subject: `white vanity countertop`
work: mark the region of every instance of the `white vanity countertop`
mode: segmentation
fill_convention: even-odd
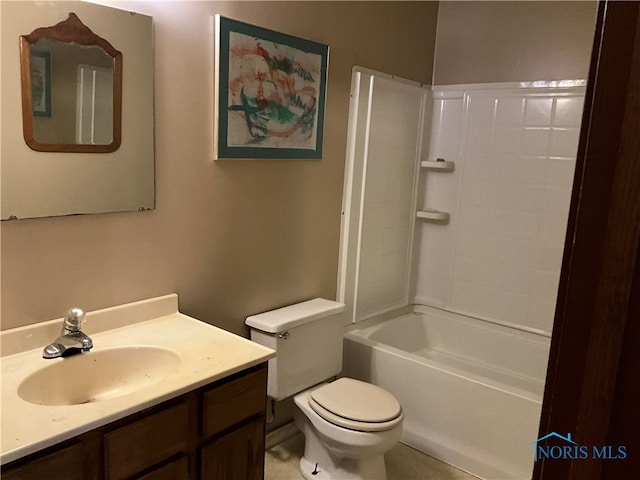
[[[2,351],[1,364],[2,371],[0,464],[4,464],[57,443],[124,417],[250,367],[264,362],[275,356],[275,351],[234,334],[179,313],[177,294],[165,296],[87,313],[83,331],[92,338],[94,346],[91,352],[80,354],[89,356],[104,349],[126,346],[159,346],[171,349],[181,357],[177,368],[156,383],[115,398],[76,405],[40,405],[27,402],[18,395],[18,387],[25,378],[44,367],[69,360],[64,358],[46,360],[41,357],[44,346],[54,341],[60,333],[63,318],[1,332],[0,337]]]

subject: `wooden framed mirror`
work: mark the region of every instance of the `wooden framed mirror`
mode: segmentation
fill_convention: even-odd
[[[37,28],[29,34],[20,36],[20,51],[23,127],[24,140],[31,149],[44,152],[107,153],[116,151],[121,145],[122,103],[122,53],[114,48],[108,41],[97,35],[81,22],[76,13],[70,13],[67,19],[53,26]]]

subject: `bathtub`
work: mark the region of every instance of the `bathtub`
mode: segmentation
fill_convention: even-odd
[[[345,334],[344,347],[343,375],[374,383],[393,393],[401,403],[405,416],[402,442],[481,478],[489,480],[527,480],[531,478],[534,450],[532,442],[537,438],[550,338],[429,307],[416,306],[415,311],[392,319],[356,327]]]

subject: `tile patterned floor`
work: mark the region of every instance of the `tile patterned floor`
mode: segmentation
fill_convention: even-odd
[[[399,444],[385,455],[385,459],[388,480],[478,480],[477,477],[471,475],[433,458],[403,444]],[[304,480],[299,470],[299,460],[303,452],[304,440],[302,434],[298,434],[293,437],[273,447],[267,451],[265,461],[265,480]]]

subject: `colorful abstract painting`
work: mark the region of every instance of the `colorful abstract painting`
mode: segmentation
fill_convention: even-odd
[[[328,47],[318,43],[229,19],[218,15],[216,19],[216,119],[214,127],[215,158],[321,158],[326,87]]]

